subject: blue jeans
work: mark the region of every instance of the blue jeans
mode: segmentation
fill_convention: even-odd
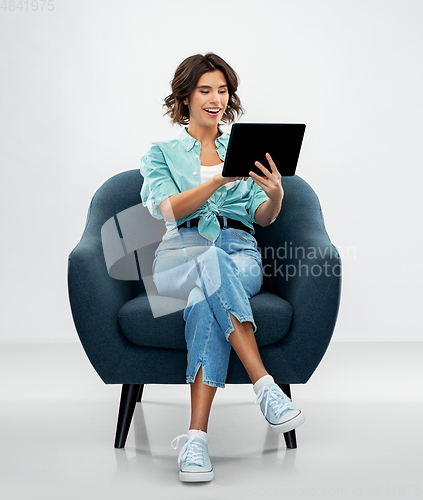
[[[200,366],[202,367],[203,384],[224,388],[231,348],[228,338],[233,329],[230,313],[241,322],[251,321],[255,333],[256,327],[248,298],[258,294],[263,280],[263,270],[261,258],[255,238],[246,231],[229,228],[225,226],[214,243],[201,236],[196,227],[192,228],[175,229],[165,234],[156,252],[153,267],[153,278],[160,295],[187,299],[187,304],[184,310],[185,336],[188,351],[186,383],[194,382]]]

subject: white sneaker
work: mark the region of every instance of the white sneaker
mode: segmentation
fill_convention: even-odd
[[[178,456],[178,463],[180,466],[179,479],[184,482],[198,482],[211,481],[214,476],[212,465],[209,456],[207,443],[200,438],[195,434],[191,436],[183,434],[176,437],[171,444],[172,448],[176,450],[180,439],[185,437],[187,439]]]
[[[289,397],[285,395],[278,385],[273,383],[265,386],[260,389],[256,398],[256,403],[260,405],[261,410],[266,419],[269,423],[273,431],[280,433],[285,433],[294,429],[304,423],[305,419],[303,414],[300,410],[296,408]]]

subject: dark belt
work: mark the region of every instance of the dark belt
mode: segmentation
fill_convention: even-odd
[[[225,218],[226,222],[227,227],[228,227],[245,231],[251,234],[254,231],[248,227],[241,222],[236,220],[227,218],[223,216],[216,216],[217,219],[221,228],[225,227]],[[189,227],[198,227],[198,225],[200,218],[193,218],[192,220],[186,221],[182,224],[178,226],[178,229]],[[187,225],[189,221],[189,226]]]

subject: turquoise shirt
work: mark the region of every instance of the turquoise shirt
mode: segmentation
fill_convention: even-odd
[[[149,151],[141,158],[141,173],[144,179],[141,194],[142,203],[154,217],[159,219],[164,218],[158,208],[165,199],[173,195],[190,189],[200,185],[201,151],[201,143],[188,134],[186,127],[178,138],[170,141],[153,143]],[[227,189],[225,185],[220,187],[209,199],[192,214],[175,222],[166,221],[167,232],[189,219],[201,217],[198,227],[199,233],[210,241],[215,241],[218,237],[221,229],[216,215],[221,215],[240,221],[255,232],[253,225],[255,212],[259,205],[266,201],[268,197],[261,187],[257,184],[250,178],[246,181],[236,181],[232,187]],[[217,154],[223,163],[225,157],[229,138],[229,134],[223,132],[215,141]]]

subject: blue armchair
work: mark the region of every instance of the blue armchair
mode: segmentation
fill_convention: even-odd
[[[140,203],[140,191],[143,180],[138,169],[116,174],[97,190],[90,204],[85,228],[81,240],[70,254],[68,264],[68,291],[74,323],[82,345],[95,370],[106,384],[123,384],[115,440],[115,448],[124,447],[136,404],[141,398],[144,384],[185,384],[186,351],[182,301],[158,296],[151,279],[151,265],[156,247],[165,230],[164,223],[151,217]],[[285,195],[280,216],[267,228],[257,226],[255,235],[263,258],[264,278],[261,292],[250,300],[257,327],[257,343],[266,368],[284,392],[291,396],[290,385],[306,383],[322,360],[333,333],[339,308],[341,284],[341,265],[339,256],[326,231],[318,198],[310,186],[298,176],[282,178]],[[249,377],[234,351],[231,352],[226,384],[250,383]],[[296,448],[295,430],[284,435],[287,448]]]

